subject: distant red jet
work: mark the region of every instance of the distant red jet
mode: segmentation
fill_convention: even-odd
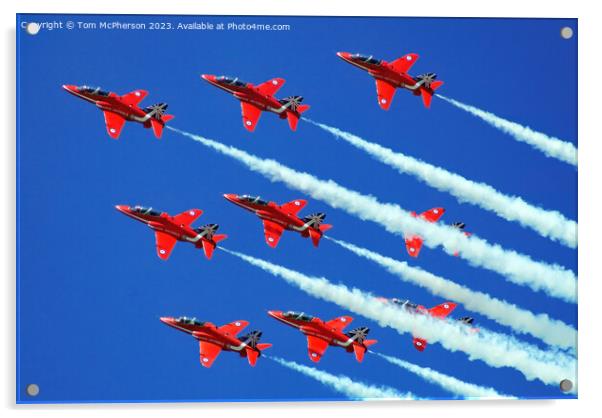
[[[141,123],[146,128],[152,128],[154,133],[157,138],[161,138],[162,132],[166,122],[174,118],[174,116],[165,114],[168,105],[165,103],[160,103],[150,106],[141,109],[138,105],[149,93],[144,90],[136,90],[119,97],[116,93],[101,90],[100,88],[85,86],[63,85],[63,88],[72,94],[80,98],[95,104],[104,114],[105,122],[108,134],[112,139],[117,139],[126,121],[133,121]]]
[[[353,54],[346,52],[338,52],[337,55],[347,62],[366,71],[376,79],[376,86],[379,106],[384,110],[388,110],[390,106],[397,88],[404,88],[412,91],[414,95],[421,95],[425,107],[429,108],[435,90],[443,85],[443,81],[435,81],[436,77],[436,73],[428,73],[413,77],[407,73],[419,58],[418,54],[410,53],[389,63],[386,61],[373,58],[375,57],[359,54]]]
[[[174,216],[148,208],[140,206],[131,207],[126,205],[117,205],[116,209],[128,216],[146,224],[155,231],[157,255],[164,260],[168,259],[177,241],[189,242],[194,244],[196,248],[202,248],[207,259],[211,259],[214,250],[219,242],[227,238],[227,235],[223,235],[215,234],[219,227],[217,224],[208,224],[202,227],[194,228],[190,225],[204,212],[198,209],[191,209]]]
[[[273,248],[276,247],[284,230],[289,230],[298,232],[304,237],[311,237],[314,246],[317,247],[324,232],[332,228],[332,225],[322,223],[326,215],[323,213],[315,213],[302,218],[297,217],[298,212],[308,203],[305,200],[299,199],[280,205],[262,200],[260,198],[247,195],[224,194],[224,197],[229,201],[254,213],[263,220],[265,238],[268,245]]]
[[[284,84],[285,80],[281,78],[274,78],[256,86],[233,77],[204,74],[200,76],[213,85],[230,93],[241,102],[243,124],[246,129],[252,132],[255,128],[263,110],[278,114],[282,120],[287,117],[291,131],[295,131],[301,114],[308,110],[310,106],[301,104],[303,97],[299,96],[292,96],[282,99],[275,98],[274,95]]]
[[[428,309],[421,305],[418,305],[407,300],[402,300],[395,298],[390,299],[382,298],[378,299],[385,303],[391,303],[402,309],[407,311],[412,314],[429,315],[435,318],[444,319],[450,314],[452,313],[457,306],[457,304],[452,302],[445,302],[432,308]],[[427,340],[414,336],[413,341],[414,347],[421,352],[425,350],[427,345]],[[473,317],[463,317],[457,320],[467,325],[472,325],[474,321]]]
[[[298,329],[307,337],[309,358],[314,362],[319,362],[324,353],[329,346],[342,347],[348,352],[354,352],[358,362],[362,362],[365,353],[371,345],[376,344],[378,340],[367,340],[366,337],[369,332],[369,328],[365,327],[357,328],[344,334],[342,330],[354,320],[349,316],[342,316],[325,322],[318,318],[299,312],[290,311],[286,312],[278,311],[269,311],[268,314],[279,321]]]
[[[273,344],[265,343],[259,343],[262,333],[261,331],[253,331],[246,335],[238,338],[237,334],[249,324],[249,322],[241,320],[233,322],[229,324],[218,327],[209,322],[201,322],[194,318],[181,317],[177,318],[167,317],[161,317],[160,320],[164,323],[174,328],[192,335],[195,339],[199,340],[200,350],[200,362],[203,367],[210,368],[214,361],[222,350],[229,351],[238,352],[241,357],[247,357],[249,364],[254,367],[258,358],[261,354],[261,351],[271,347]]]
[[[405,233],[405,242],[407,251],[410,256],[416,258],[419,254],[422,247],[423,241],[422,237],[413,234]],[[423,220],[429,222],[433,223],[438,221],[445,212],[444,208],[439,207],[437,208],[433,208],[418,215],[414,212],[410,213],[414,217],[418,217]]]
[[[466,224],[462,222],[455,222],[451,225],[455,228],[463,232],[465,236],[469,237],[473,234],[470,232],[465,231]],[[459,256],[459,251],[454,252],[454,256]]]

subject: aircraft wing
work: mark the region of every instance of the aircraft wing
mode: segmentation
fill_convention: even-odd
[[[416,337],[413,337],[413,344],[416,349],[421,352],[422,352],[426,349],[427,343],[428,342],[424,339]]]
[[[219,331],[224,334],[230,336],[235,336],[247,326],[248,326],[249,322],[243,320],[239,320],[222,326],[218,328],[218,332]]]
[[[135,90],[120,97],[121,101],[126,105],[138,105],[148,94],[148,92],[144,90]]]
[[[308,352],[310,359],[314,362],[318,363],[330,344],[325,340],[315,336],[309,335],[307,336],[308,346]]]
[[[186,211],[174,216],[173,218],[177,223],[182,224],[188,226],[191,224],[202,215],[203,211],[199,209],[188,209],[190,210]]]
[[[438,207],[440,208],[433,208],[420,214],[419,217],[424,220],[428,222],[437,222],[445,212],[444,208]]]
[[[243,122],[244,127],[248,130],[253,132],[258,121],[261,115],[261,109],[247,102],[241,101],[241,107]]]
[[[326,322],[326,325],[333,330],[340,331],[341,331],[353,321],[353,318],[349,316],[343,316],[336,318]]]
[[[406,249],[408,253],[411,257],[418,257],[418,255],[422,247],[423,241],[421,237],[417,236],[413,236],[405,239]]]
[[[164,232],[156,231],[155,233],[157,254],[161,259],[166,260],[168,259],[177,241],[175,237]]]
[[[263,83],[257,86],[257,90],[261,93],[265,95],[273,96],[284,84],[285,80],[281,78],[274,78]]]
[[[105,120],[106,128],[108,133],[111,138],[116,139],[118,138],[123,127],[126,121],[123,117],[113,112],[107,110],[103,112]]]
[[[284,204],[280,206],[282,210],[294,215],[297,215],[299,211],[305,207],[307,203],[307,200],[298,199]]]
[[[453,311],[457,306],[457,304],[452,302],[445,302],[441,304],[434,307],[430,309],[429,310],[430,315],[437,318],[443,319],[453,312]]]
[[[200,362],[203,367],[209,368],[223,349],[219,346],[209,342],[201,341],[199,342],[200,348]]]
[[[393,61],[391,65],[396,71],[400,72],[407,73],[411,68],[417,61],[419,57],[418,54],[412,53],[404,55],[404,56]]]
[[[396,88],[390,83],[384,80],[376,79],[376,85],[378,101],[379,106],[383,109],[388,110],[390,106],[396,91]]]
[[[267,220],[263,220],[265,238],[267,243],[270,247],[275,248],[277,245],[282,234],[284,230],[284,227],[274,222]]]

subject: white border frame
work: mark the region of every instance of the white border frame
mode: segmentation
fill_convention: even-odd
[[[596,123],[600,116],[601,80],[602,68],[599,50],[602,33],[601,15],[595,1],[561,1],[529,2],[525,0],[500,0],[493,2],[462,0],[449,1],[441,0],[398,2],[383,0],[358,1],[346,0],[312,0],[294,1],[272,0],[225,0],[202,3],[188,0],[152,0],[125,2],[121,0],[104,0],[102,4],[70,0],[55,0],[51,3],[31,0],[9,1],[3,2],[2,23],[2,75],[3,109],[0,113],[0,121],[5,133],[0,154],[3,162],[0,166],[2,194],[0,213],[5,232],[0,249],[1,265],[5,267],[1,325],[3,374],[0,384],[1,405],[6,417],[44,414],[46,418],[59,417],[104,416],[109,412],[116,418],[133,416],[158,417],[167,415],[198,418],[199,413],[250,417],[294,417],[315,414],[399,416],[403,414],[432,415],[451,417],[489,416],[495,418],[517,413],[544,414],[548,417],[589,416],[597,405],[601,357],[601,340],[597,306],[602,290],[602,274],[597,248],[602,231],[599,211],[602,201],[598,180],[602,179],[602,136]],[[478,17],[571,17],[579,19],[578,37],[579,49],[579,222],[586,227],[580,228],[579,253],[579,360],[579,400],[545,401],[473,401],[467,402],[445,401],[346,403],[293,403],[169,404],[19,405],[15,405],[15,171],[15,13],[78,13],[268,15],[407,16],[409,9],[412,16]]]

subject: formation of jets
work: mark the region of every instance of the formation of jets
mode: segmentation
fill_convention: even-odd
[[[191,225],[204,213],[199,209],[193,209],[174,215],[141,206],[116,205],[116,210],[145,224],[154,231],[156,251],[159,258],[167,261],[177,241],[188,242],[204,252],[206,258],[210,260],[218,244],[228,236],[217,233],[219,225],[211,223],[197,228]],[[281,119],[287,119],[290,129],[295,132],[301,115],[311,107],[303,102],[303,97],[295,95],[279,99],[275,96],[285,83],[283,78],[274,78],[257,85],[233,77],[202,74],[201,78],[212,85],[228,92],[240,101],[243,125],[250,133],[255,130],[262,112],[274,113]],[[141,108],[139,104],[149,93],[144,90],[136,90],[123,95],[87,86],[63,85],[64,89],[71,94],[94,104],[103,112],[107,133],[112,139],[118,139],[126,121],[136,122],[152,130],[156,138],[161,138],[164,127],[174,116],[165,113],[168,106],[165,102]],[[255,330],[243,336],[237,336],[250,323],[240,320],[221,326],[187,317],[160,317],[163,323],[190,335],[199,341],[200,364],[208,369],[222,351],[236,352],[254,367],[263,350],[272,347],[270,343],[259,343],[263,332]],[[379,107],[385,110],[389,109],[397,88],[405,89],[422,98],[425,107],[429,109],[434,92],[443,85],[434,72],[413,76],[408,73],[418,59],[418,54],[411,53],[389,62],[368,55],[337,52],[338,56],[346,62],[366,71],[375,79]],[[306,336],[308,354],[311,361],[318,363],[329,346],[339,347],[354,355],[361,363],[367,350],[378,341],[367,338],[369,330],[366,326],[343,332],[354,318],[344,315],[328,321],[301,312],[272,310],[267,313],[276,320],[297,329]],[[282,204],[248,195],[223,194],[228,201],[253,213],[262,220],[266,245],[275,248],[285,230],[296,232],[305,238],[310,238],[314,246],[318,247],[321,238],[333,225],[323,224],[326,214],[319,212],[304,216],[298,214],[308,203],[301,198]],[[379,298],[384,303],[392,304],[409,313],[444,319],[453,312],[457,305],[452,302],[445,302],[429,309],[406,300]],[[404,237],[407,253],[412,257],[417,258],[423,245],[422,237],[407,230]],[[411,212],[412,216],[427,222],[437,222],[445,212],[444,208],[437,207],[419,214]],[[413,339],[414,347],[421,352],[425,350],[428,341],[414,334]],[[469,236],[462,221],[451,224]],[[458,320],[470,327],[474,318],[464,317]]]
[[[201,78],[212,85],[230,93],[240,101],[243,125],[250,132],[254,131],[261,115],[265,111],[277,114],[282,119],[287,119],[291,130],[296,131],[299,119],[311,107],[303,102],[303,96],[294,95],[279,99],[274,96],[286,82],[283,78],[273,78],[257,85],[243,81],[237,77],[202,74]],[[415,95],[421,95],[425,107],[429,108],[434,92],[443,85],[442,81],[436,80],[437,75],[431,72],[412,77],[408,72],[420,57],[414,53],[407,54],[391,62],[374,58],[372,55],[344,52],[337,52],[338,56],[345,61],[368,72],[375,79],[379,106],[385,110],[389,109],[397,88],[407,89]],[[121,96],[115,93],[103,90],[97,87],[69,85],[63,85],[64,89],[75,96],[95,104],[104,114],[107,132],[111,138],[117,139],[126,121],[140,122],[146,128],[152,128],[156,137],[161,138],[163,127],[175,116],[166,114],[167,103],[160,103],[143,108],[137,106],[149,93],[144,90],[136,90]]]

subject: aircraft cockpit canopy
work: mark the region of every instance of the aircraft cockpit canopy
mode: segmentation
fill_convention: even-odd
[[[191,318],[184,316],[176,318],[176,322],[177,322],[184,325],[193,325],[200,326],[205,325],[203,324],[205,323],[200,321],[195,318]]]
[[[418,307],[418,305],[408,300],[402,300],[394,298],[392,301],[395,304],[399,306],[407,309],[411,309],[416,310]]]
[[[248,202],[253,204],[260,205],[268,205],[268,202],[261,200],[259,196],[242,195],[241,197],[240,195],[240,200]]]
[[[151,209],[153,208],[148,208],[141,206],[136,206],[131,209],[131,210],[136,213],[143,214],[141,215],[160,216],[161,212]]]
[[[283,314],[284,317],[300,321],[304,321],[307,322],[311,321],[314,317],[309,315],[302,312],[289,311]]]
[[[383,61],[373,58],[373,56],[372,55],[368,56],[361,54],[356,54],[352,57],[360,61],[370,64],[375,65],[379,65]]]
[[[243,81],[236,77],[223,76],[219,76],[216,81],[239,87],[244,87],[248,85],[248,83]]]
[[[77,89],[79,92],[93,94],[101,96],[109,96],[111,92],[101,90],[100,87],[94,87],[83,85],[85,86],[79,86]]]

